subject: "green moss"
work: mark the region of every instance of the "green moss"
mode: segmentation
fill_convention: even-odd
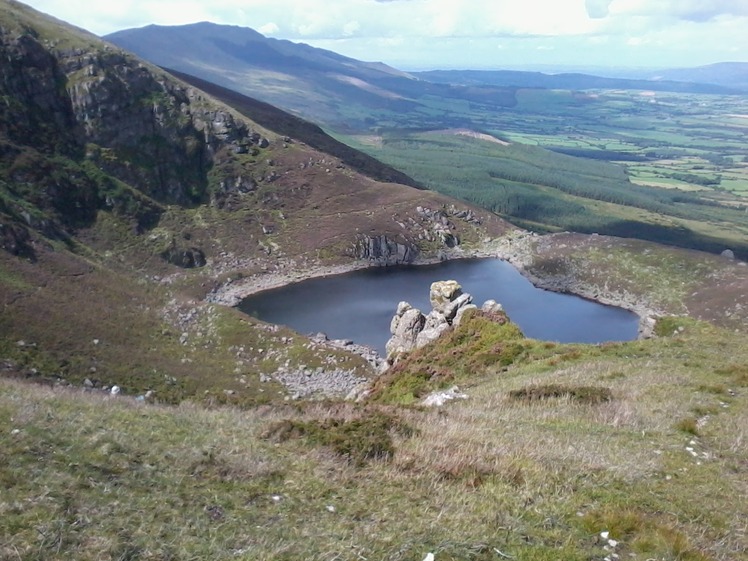
[[[401,358],[395,366],[377,380],[374,387],[374,399],[385,402],[408,404],[439,388],[483,375],[490,370],[506,368],[528,354],[534,343],[526,340],[517,326],[509,321],[508,317],[502,313],[489,315],[479,311],[469,311],[463,315],[460,325],[447,331],[436,341]]]
[[[655,333],[657,336],[664,337],[676,335],[684,330],[684,325],[686,321],[685,318],[674,316],[659,318],[655,326]]]

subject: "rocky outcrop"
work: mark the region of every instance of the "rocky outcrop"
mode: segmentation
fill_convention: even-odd
[[[408,302],[400,302],[396,314],[393,318],[390,325],[390,331],[392,336],[386,344],[387,357],[395,356],[401,353],[409,351],[416,347],[418,335],[423,331],[425,324],[425,318],[421,311],[412,307]]]
[[[202,267],[206,265],[206,260],[204,252],[201,249],[193,247],[181,247],[173,242],[168,249],[161,253],[161,257],[166,261],[181,268],[189,269]]]
[[[151,216],[157,203],[189,206],[210,202],[218,205],[230,193],[244,194],[256,189],[256,181],[241,160],[241,154],[257,154],[271,142],[229,109],[210,100],[207,96],[128,54],[92,37],[71,37],[71,46],[64,48],[22,25],[0,28],[0,99],[0,128],[4,134],[0,142],[0,178],[12,184],[33,186],[34,204],[69,229],[90,225],[100,209],[129,214],[141,213],[144,205],[150,207],[147,219],[137,218],[139,227],[151,227],[157,221]],[[66,159],[50,160],[50,155],[61,155]]]
[[[477,309],[472,303],[472,296],[468,294],[463,294],[459,283],[453,280],[433,282],[430,289],[430,301],[433,309],[425,317],[420,310],[413,308],[408,302],[401,302],[391,323],[390,330],[392,336],[386,345],[387,358],[390,363],[394,362],[400,354],[422,347],[436,340],[448,329],[453,325],[459,325],[462,316],[468,309]]]
[[[32,246],[29,232],[27,228],[17,224],[6,224],[0,223],[0,248],[14,255],[34,259],[35,254]]]
[[[417,249],[407,243],[403,243],[391,239],[383,234],[379,236],[369,236],[361,238],[357,241],[355,249],[355,256],[359,259],[369,261],[370,264],[377,266],[388,266],[413,263],[416,259],[418,255]]]

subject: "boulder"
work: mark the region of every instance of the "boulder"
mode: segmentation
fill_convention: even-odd
[[[437,339],[441,336],[442,333],[448,329],[450,325],[444,315],[434,310],[426,316],[422,331],[417,334],[416,343],[416,348],[420,348]]]
[[[460,324],[463,316],[466,311],[471,310],[478,310],[477,306],[473,304],[467,304],[467,305],[460,307],[457,312],[454,319],[452,320],[452,324],[456,326]]]
[[[429,395],[423,400],[422,405],[431,407],[435,406],[438,407],[443,406],[446,402],[458,399],[467,399],[469,396],[461,392],[457,386],[454,386],[447,390],[435,392]]]
[[[454,280],[448,280],[446,281],[437,281],[431,284],[429,298],[433,309],[440,312],[444,313],[447,307],[462,294],[461,286]]]
[[[499,303],[494,300],[490,299],[490,300],[485,301],[481,308],[481,311],[491,314],[503,312],[503,306]]]
[[[416,342],[418,335],[423,329],[425,318],[420,311],[408,305],[401,315],[396,315],[393,319],[391,323],[390,329],[392,336],[386,345],[386,349],[388,358],[393,357],[403,352],[409,351],[416,347]]]
[[[469,294],[461,294],[454,300],[445,306],[443,313],[446,319],[451,323],[454,319],[460,309],[472,302],[472,296]]]

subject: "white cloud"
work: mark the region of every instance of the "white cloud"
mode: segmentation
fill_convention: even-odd
[[[634,64],[645,50],[651,49],[640,65],[667,63],[679,57],[688,64],[714,62],[729,51],[731,60],[739,53],[748,59],[748,0],[184,0],[119,0],[115,2],[82,0],[25,0],[35,7],[98,34],[149,24],[180,24],[206,20],[221,23],[251,27],[265,34],[331,48],[349,56],[388,61],[454,61],[455,66],[478,63],[497,64],[497,43],[502,44],[501,56],[535,63],[538,53],[544,52],[548,60],[561,60],[565,56],[568,64],[605,59]]]
[[[280,30],[279,26],[273,22],[269,22],[257,28],[258,32],[264,35],[268,36],[273,35],[279,32]]]
[[[350,21],[343,25],[342,32],[344,36],[353,36],[361,27],[359,22],[354,20],[355,21]]]

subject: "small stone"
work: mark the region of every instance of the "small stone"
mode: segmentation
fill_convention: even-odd
[[[609,533],[608,531],[604,531],[600,533],[600,535],[603,539],[607,540],[609,537]]]
[[[100,341],[99,339],[93,339],[93,341],[92,341],[94,345],[98,345]]]
[[[485,301],[481,307],[481,311],[485,313],[498,313],[503,312],[503,306],[499,303],[492,299]]]
[[[113,396],[115,396],[119,394],[121,390],[119,386],[115,385],[111,387],[110,394]]]
[[[617,547],[618,543],[619,542],[613,539],[609,539],[608,541],[608,545],[613,548]]]
[[[327,505],[326,508],[327,511],[333,513],[336,511],[335,507],[332,505]]]
[[[13,429],[10,434],[15,436],[16,435],[20,434],[20,429]]]
[[[282,499],[283,498],[279,495],[274,495],[271,497],[274,502],[280,502]]]

